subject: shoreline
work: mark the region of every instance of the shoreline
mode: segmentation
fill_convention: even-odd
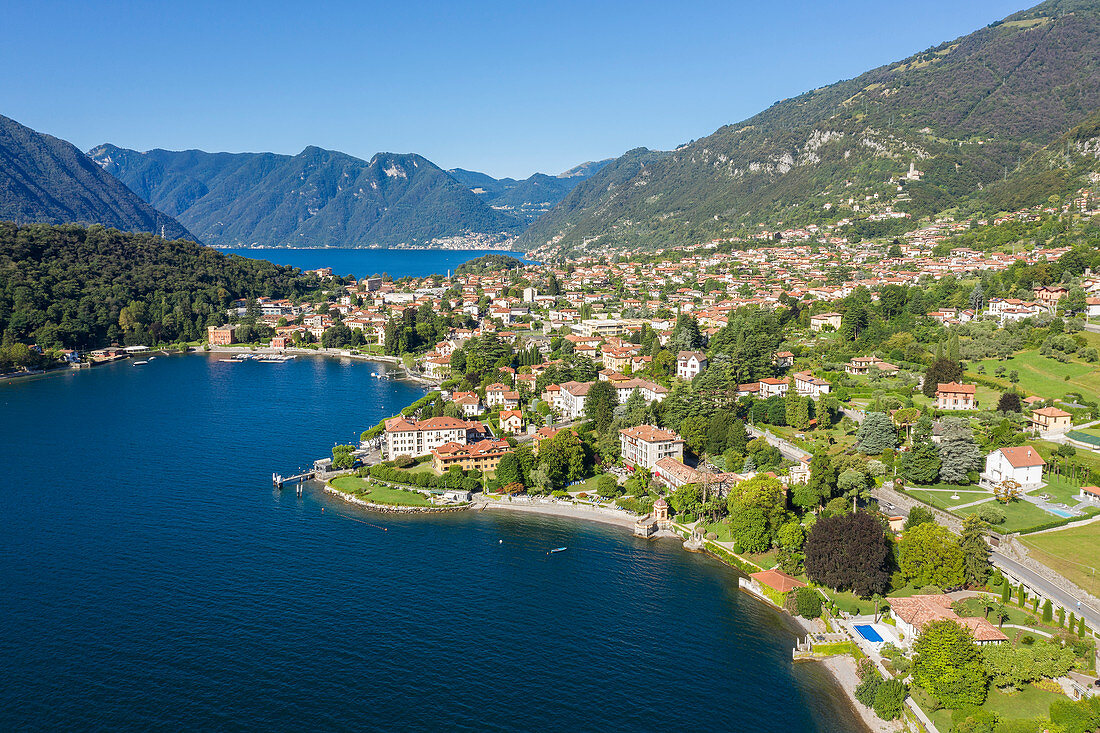
[[[627,513],[615,510],[581,506],[553,501],[541,502],[533,502],[484,499],[471,505],[479,511],[492,510],[500,510],[586,520],[625,528],[632,531],[637,518]]]
[[[417,374],[410,373],[400,358],[391,356],[366,354],[353,354],[345,349],[325,349],[291,348],[279,349],[267,346],[209,346],[209,348],[199,347],[192,347],[185,353],[198,354],[239,354],[313,356],[332,358],[343,358],[358,361],[390,365],[396,368],[385,373],[398,375],[394,379],[412,382],[437,389],[442,382]]]
[[[434,506],[423,507],[419,506],[405,506],[377,504],[339,490],[332,486],[326,481],[324,491],[349,503],[377,512],[387,514],[432,514],[453,513],[471,510],[472,504]]]

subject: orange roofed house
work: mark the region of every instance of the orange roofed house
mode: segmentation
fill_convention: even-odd
[[[512,450],[507,441],[487,439],[467,445],[454,442],[449,442],[431,451],[433,468],[437,474],[443,474],[453,466],[457,466],[463,470],[495,471],[501,458]]]
[[[643,425],[620,430],[620,443],[622,459],[630,468],[640,467],[650,471],[661,458],[672,457],[682,461],[684,441],[675,432],[658,428],[650,425]]]
[[[1005,447],[994,450],[986,457],[985,468],[980,477],[980,485],[994,487],[1006,480],[1015,480],[1025,492],[1042,486],[1042,472],[1045,462],[1036,450],[1030,446],[1020,446],[1016,447]]]
[[[1044,407],[1032,410],[1029,418],[1033,428],[1041,433],[1065,433],[1071,428],[1072,418],[1070,413],[1055,407]]]
[[[936,595],[916,595],[905,598],[888,598],[892,614],[897,621],[897,628],[903,634],[905,643],[911,644],[927,625],[935,621],[950,620],[968,629],[978,645],[984,645],[1004,642],[1008,640],[1001,630],[982,617],[959,617],[952,608],[952,600],[946,594]]]
[[[754,581],[762,585],[784,594],[801,587],[805,587],[807,584],[787,574],[777,570],[772,569],[750,574],[750,578]]]
[[[938,383],[936,394],[936,408],[942,410],[971,410],[976,409],[976,386],[951,382],[949,383]]]
[[[384,423],[386,439],[384,449],[384,460],[392,460],[400,455],[421,456],[429,454],[432,450],[452,441],[462,445],[481,439],[486,430],[480,422],[442,416],[421,420],[404,417],[396,417],[388,419]]]

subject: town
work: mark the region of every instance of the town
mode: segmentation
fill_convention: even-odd
[[[341,277],[327,268],[307,273],[323,285],[310,299],[255,298],[233,302],[199,349],[272,359],[301,352],[375,359],[431,390],[420,400],[363,432],[358,445],[339,445],[315,467],[333,493],[377,509],[414,511],[532,507],[623,519],[639,537],[675,537],[740,569],[744,590],[798,618],[804,633],[795,658],[849,654],[859,659],[856,698],[883,720],[904,720],[943,730],[1005,710],[1096,697],[1096,632],[1100,627],[1100,583],[1094,565],[1100,541],[1100,252],[1085,244],[1019,246],[1019,233],[1091,218],[1093,193],[1087,189],[1066,203],[973,222],[938,221],[895,237],[853,241],[808,227],[649,253],[608,253],[542,264],[492,254],[449,273],[417,278]],[[8,345],[6,370],[114,360],[148,352],[147,345],[131,343],[84,354]],[[947,678],[965,668],[972,677],[961,692]]]

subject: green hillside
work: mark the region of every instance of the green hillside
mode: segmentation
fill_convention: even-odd
[[[294,269],[263,261],[224,255],[211,248],[184,240],[168,241],[146,233],[126,233],[96,225],[91,227],[34,225],[18,227],[10,222],[0,222],[0,338],[4,342],[35,343],[47,347],[95,348],[117,342],[136,345],[203,338],[206,325],[224,323],[226,307],[235,299],[263,296],[290,297],[307,293],[321,285],[315,278],[302,276]]]
[[[1100,2],[1079,0],[1052,0],[958,39],[944,43],[903,60],[781,102],[751,118],[670,152],[647,152],[645,165],[639,165],[634,150],[582,183],[520,238],[521,245],[531,249],[555,241],[567,249],[603,242],[647,246],[695,242],[705,238],[755,231],[758,225],[827,223],[866,216],[867,205],[855,210],[859,202],[872,201],[918,219],[958,204],[975,211],[1014,199],[1009,182],[1016,176],[1030,176],[1031,183],[1017,184],[1020,189],[1051,189],[1049,194],[1073,189],[1096,164],[1079,155],[1081,169],[1044,177],[1024,164],[1100,110]],[[913,164],[920,180],[900,180]],[[988,193],[990,188],[1004,192],[997,198]]]
[[[24,223],[41,222],[55,224],[74,222],[99,223],[127,231],[163,232],[168,238],[191,237],[190,233],[171,217],[163,214],[97,166],[75,146],[61,139],[38,132],[0,115],[0,219]]]

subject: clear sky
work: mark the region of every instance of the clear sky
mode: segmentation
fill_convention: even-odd
[[[418,152],[444,168],[460,167],[522,178],[536,171],[556,174],[582,161],[612,157],[637,146],[668,149],[755,114],[773,102],[865,71],[967,33],[1035,3],[1024,0],[922,0],[916,3],[851,0],[836,2],[573,1],[367,2],[199,2],[0,0],[3,34],[0,49],[0,114],[88,149],[104,141],[139,150],[158,148],[296,153],[311,144],[368,158],[377,151]]]

